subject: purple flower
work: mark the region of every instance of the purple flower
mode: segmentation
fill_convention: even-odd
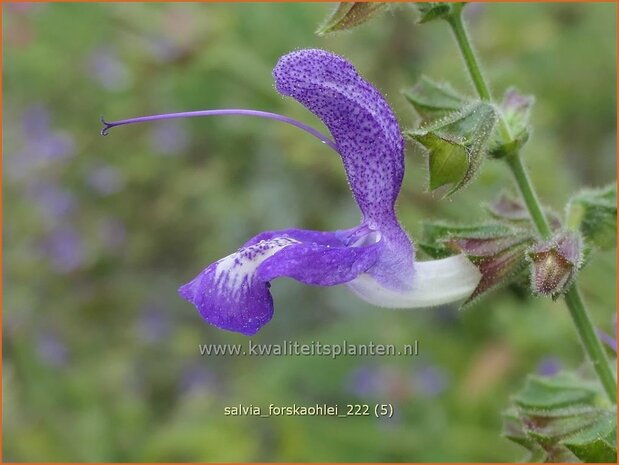
[[[54,131],[51,126],[51,115],[49,110],[45,105],[36,104],[27,108],[24,113],[22,120],[22,128],[23,136],[27,142],[25,150],[28,154],[39,162],[48,161],[63,160],[72,156],[75,151],[75,144],[73,138],[69,135],[60,131]]]
[[[561,364],[560,360],[555,357],[549,356],[542,358],[538,364],[537,373],[543,376],[553,376],[560,372],[561,368]]]
[[[356,227],[329,232],[292,229],[264,232],[247,241],[238,251],[208,266],[190,282],[179,289],[179,295],[195,305],[204,319],[216,327],[249,335],[255,334],[273,316],[273,301],[269,289],[271,280],[280,277],[290,277],[308,285],[329,286],[345,284],[362,299],[378,306],[396,308],[428,307],[459,300],[469,296],[478,284],[480,273],[463,255],[425,262],[415,262],[413,244],[395,216],[395,202],[399,193],[404,172],[404,143],[399,126],[391,109],[380,93],[359,75],[354,67],[343,58],[322,50],[300,50],[281,57],[273,72],[277,92],[297,100],[324,122],[333,137],[333,141],[310,127],[284,116],[250,110],[215,110],[142,117],[105,124],[102,134],[119,125],[172,118],[234,114],[258,116],[279,120],[298,127],[320,139],[340,154],[353,196],[361,212],[360,224]]]
[[[413,382],[420,392],[429,397],[433,397],[439,395],[445,391],[449,384],[449,378],[445,370],[438,366],[429,365],[422,368],[415,373],[413,380]]]
[[[91,170],[87,178],[88,183],[92,189],[102,196],[108,196],[118,192],[124,188],[125,180],[121,173],[114,167],[107,165],[98,165]]]
[[[130,86],[132,82],[132,77],[128,69],[118,56],[115,50],[107,47],[103,47],[94,51],[90,56],[89,69],[91,76],[98,81],[103,88],[109,91],[120,91],[124,90]]]
[[[377,366],[367,365],[361,365],[350,373],[346,380],[346,389],[356,396],[361,398],[373,396],[377,394],[382,394],[387,384],[384,370]]]
[[[55,230],[46,237],[43,242],[43,251],[48,257],[53,267],[58,271],[62,273],[66,273],[74,271],[83,265],[85,258],[85,254],[84,245],[81,237],[76,230],[70,227],[62,227]]]
[[[78,204],[77,200],[73,193],[65,189],[50,181],[40,181],[34,183],[29,187],[28,192],[30,196],[40,207],[44,216],[50,220],[60,220],[65,218],[75,211]]]
[[[54,333],[49,331],[39,333],[37,340],[37,350],[42,361],[50,366],[57,367],[57,368],[66,365],[68,358],[68,351],[64,342]]]
[[[75,154],[75,142],[72,136],[64,132],[55,130],[50,126],[51,116],[48,109],[44,105],[36,104],[26,108],[21,121],[21,134],[25,143],[17,151],[6,158],[10,175],[15,179],[23,178],[34,170],[48,167],[51,164],[65,161]]]
[[[70,135],[60,132],[56,132],[51,134],[47,137],[38,141],[34,142],[30,145],[30,150],[35,151],[40,161],[62,161],[72,156],[75,152],[75,144],[74,140]]]
[[[35,104],[28,107],[24,112],[22,119],[22,129],[25,137],[35,139],[48,136],[50,131],[51,116],[49,110],[46,106],[39,104]]]

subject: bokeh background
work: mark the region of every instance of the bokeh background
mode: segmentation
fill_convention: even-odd
[[[426,311],[385,311],[364,304],[343,288],[312,288],[285,279],[274,282],[276,318],[252,339],[258,343],[290,341],[405,343],[419,339],[420,355],[414,358],[200,357],[198,343],[245,343],[246,337],[210,328],[176,292],[177,287],[260,231],[294,226],[327,230],[354,226],[358,218],[338,157],[309,136],[278,122],[231,117],[178,121],[116,129],[106,138],[99,137],[99,115],[114,119],[161,112],[226,107],[244,107],[284,113],[320,128],[322,124],[296,102],[282,99],[275,93],[270,72],[280,55],[297,48],[322,47],[344,55],[387,95],[403,127],[415,125],[416,117],[399,92],[423,74],[448,81],[464,92],[472,92],[446,24],[415,25],[416,11],[409,4],[351,32],[320,38],[312,33],[334,6],[325,4],[4,4],[3,11],[3,440],[4,461],[510,461],[520,459],[523,451],[500,436],[501,412],[528,372],[551,374],[562,367],[577,368],[583,357],[564,305],[509,290],[498,291],[462,313],[450,306]],[[544,201],[560,213],[571,193],[584,186],[600,186],[616,179],[616,4],[508,4],[469,5],[467,15],[475,42],[497,97],[510,85],[536,95],[533,136],[526,150],[526,162]],[[403,223],[415,238],[423,219],[484,220],[483,205],[512,183],[502,165],[487,161],[475,184],[448,201],[426,192],[423,157],[408,146],[407,173],[398,206]],[[223,406],[244,405],[393,402],[394,418],[280,418],[224,417]],[[582,289],[597,325],[611,333],[616,295],[615,255],[596,256],[582,275]]]

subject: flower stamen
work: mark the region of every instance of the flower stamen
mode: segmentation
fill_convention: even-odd
[[[197,117],[233,115],[240,116],[252,116],[275,120],[294,126],[310,134],[337,152],[338,151],[335,143],[331,139],[312,127],[294,119],[274,113],[256,110],[242,109],[218,109],[214,110],[206,110],[152,115],[108,122],[101,116],[101,122],[104,126],[101,132],[102,137],[108,135],[110,129],[119,126],[138,123],[149,122],[170,119]]]

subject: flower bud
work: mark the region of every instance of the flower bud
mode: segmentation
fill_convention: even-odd
[[[529,128],[529,120],[531,109],[534,103],[534,97],[529,95],[523,95],[513,88],[509,88],[505,94],[503,101],[499,106],[504,122],[509,128],[513,138],[511,141],[506,142],[502,140],[499,134],[495,134],[495,141],[491,146],[489,152],[489,156],[493,158],[500,159],[516,152],[528,141],[530,129]]]
[[[551,240],[534,245],[527,255],[531,264],[531,284],[532,292],[536,295],[556,297],[567,291],[582,263],[583,249],[583,243],[579,234],[573,231],[560,231]]]

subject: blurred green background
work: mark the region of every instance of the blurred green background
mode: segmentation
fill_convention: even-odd
[[[224,107],[245,107],[282,113],[321,128],[321,123],[294,101],[281,99],[274,90],[270,71],[280,56],[296,48],[319,47],[344,55],[386,94],[404,128],[417,120],[399,92],[422,74],[448,80],[465,93],[472,91],[446,24],[415,25],[415,8],[405,6],[351,32],[319,39],[312,32],[333,7],[329,4],[3,4],[3,210],[4,271],[3,322],[3,460],[10,461],[508,461],[521,459],[523,450],[500,437],[501,412],[528,372],[552,373],[560,367],[577,368],[582,362],[581,351],[564,305],[505,290],[497,292],[462,313],[450,306],[426,311],[389,311],[370,307],[342,288],[312,288],[287,279],[274,282],[275,318],[253,340],[260,343],[290,341],[405,343],[419,339],[419,357],[339,357],[200,357],[198,343],[245,343],[245,337],[211,328],[175,291],[205,266],[231,252],[259,231],[290,227],[331,230],[357,225],[358,215],[337,156],[298,129],[270,121],[231,117],[179,121],[115,129],[106,139],[99,136],[101,114],[110,120],[154,113]],[[614,181],[616,169],[616,4],[513,4],[471,4],[466,11],[475,42],[497,97],[511,84],[538,97],[533,113],[534,133],[524,155],[544,202],[560,212],[573,191]],[[426,192],[423,157],[408,146],[406,179],[398,202],[402,222],[415,238],[424,219],[484,220],[483,205],[512,183],[504,167],[488,161],[474,185],[447,201]],[[224,405],[393,403],[397,412],[390,421],[370,418],[224,417]],[[582,274],[582,289],[597,325],[611,333],[616,297],[615,256],[597,256]]]

